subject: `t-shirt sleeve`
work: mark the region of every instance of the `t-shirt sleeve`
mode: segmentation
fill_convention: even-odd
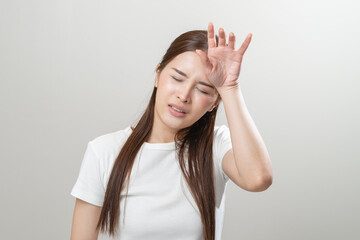
[[[223,158],[224,156],[232,147],[230,132],[229,128],[225,125],[221,125],[215,130],[214,137],[214,149],[215,161],[218,165],[217,167],[219,170],[222,176],[225,183],[229,180],[229,178],[223,170],[222,165]]]
[[[82,200],[97,206],[102,206],[105,193],[105,190],[103,182],[103,175],[104,177],[103,170],[104,170],[101,166],[101,162],[95,152],[91,140],[87,146],[82,162],[77,180],[71,191],[71,195]]]

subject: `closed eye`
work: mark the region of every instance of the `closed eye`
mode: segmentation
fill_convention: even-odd
[[[197,88],[200,92],[206,95],[208,95],[208,93],[204,91],[199,88]],[[178,79],[172,76],[171,76],[173,79],[179,82],[182,82],[183,80]]]
[[[173,79],[179,82],[183,81],[172,76]]]
[[[207,95],[208,95],[208,93],[198,88],[197,88],[199,91]]]

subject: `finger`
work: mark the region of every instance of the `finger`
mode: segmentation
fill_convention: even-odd
[[[211,62],[210,62],[208,57],[206,53],[203,51],[199,49],[196,49],[196,52],[199,56],[202,62],[207,70],[211,71],[212,67],[212,66]]]
[[[251,41],[252,35],[253,34],[249,33],[244,41],[238,51],[241,55],[245,55],[244,54],[248,47]]]
[[[235,37],[234,33],[230,32],[229,37],[229,39],[228,46],[233,49],[235,48]]]
[[[208,48],[212,48],[216,47],[215,36],[214,31],[214,27],[212,22],[210,22],[208,26]]]
[[[224,29],[223,28],[219,28],[219,42],[218,46],[225,46],[226,42],[226,38]]]

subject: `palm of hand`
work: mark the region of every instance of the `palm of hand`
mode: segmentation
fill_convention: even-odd
[[[219,42],[217,48],[216,45],[214,36],[214,28],[212,23],[209,23],[208,30],[208,54],[200,50],[196,50],[200,57],[205,67],[205,70],[208,76],[209,81],[213,83],[216,88],[222,88],[233,87],[238,85],[238,80],[240,72],[241,64],[243,56],[251,40],[251,33],[247,36],[239,50],[234,50],[235,42],[235,35],[230,32],[229,41],[226,45],[225,31],[221,28],[219,30]]]

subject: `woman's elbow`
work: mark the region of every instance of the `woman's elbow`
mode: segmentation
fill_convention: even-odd
[[[273,180],[273,178],[272,174],[267,174],[269,175],[259,175],[261,176],[257,177],[257,180],[254,180],[250,186],[249,186],[247,190],[251,192],[259,192],[264,191],[269,188],[272,184]]]

